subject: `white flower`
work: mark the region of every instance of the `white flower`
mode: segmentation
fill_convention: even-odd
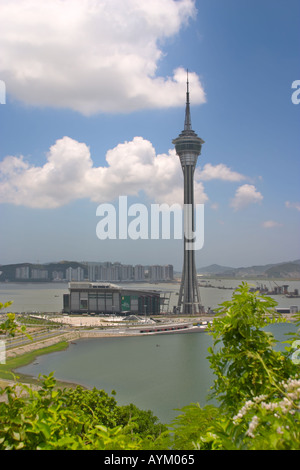
[[[255,430],[259,422],[259,418],[255,415],[252,419],[249,425],[249,427],[246,433],[246,435],[253,438],[255,437],[253,433]]]

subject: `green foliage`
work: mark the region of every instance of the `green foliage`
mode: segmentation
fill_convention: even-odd
[[[80,409],[89,425],[101,423],[103,426],[112,427],[116,426],[117,422],[116,416],[117,410],[117,405],[116,400],[108,395],[105,391],[94,388],[91,390],[84,390],[82,387],[78,386],[74,389],[69,389],[65,390],[66,406],[69,410],[73,410],[75,414]]]
[[[5,316],[8,317],[1,323],[0,324],[0,334],[7,334],[11,336],[14,336],[17,329],[17,326],[15,322],[15,316],[13,313],[9,313]],[[0,310],[8,307],[13,303],[10,301],[5,303],[0,303]]]
[[[180,410],[182,412],[173,420],[172,425],[173,437],[172,448],[178,450],[190,450],[194,448],[203,449],[210,448],[204,438],[210,428],[219,415],[219,409],[213,406],[206,406],[202,409],[199,404],[195,403],[184,407]]]
[[[6,334],[6,335],[14,337],[17,333],[21,333],[26,335],[30,340],[32,338],[26,332],[26,328],[25,326],[19,327],[18,326],[16,322],[15,314],[13,313],[7,313],[6,316],[7,317],[4,322],[0,323],[0,334]],[[4,304],[0,302],[0,310],[6,308],[7,308],[13,303],[10,301],[5,303]]]
[[[159,422],[158,418],[154,416],[151,410],[146,411],[140,409],[133,404],[129,404],[118,408],[118,412],[117,421],[119,425],[131,427],[131,433],[138,433],[141,437],[146,438],[146,437],[157,438],[161,435],[161,433],[166,431],[167,427],[163,425]]]
[[[36,390],[26,385],[17,385],[6,387],[0,394],[7,394],[7,402],[0,403],[0,450],[24,449],[29,450],[99,449],[137,449],[155,447],[155,441],[163,427],[155,428],[157,419],[149,412],[144,412],[135,407],[126,407],[118,406],[115,399],[102,390],[88,390],[78,387],[74,390],[57,388],[55,378],[51,375],[42,377],[40,387]],[[151,425],[148,433],[146,432],[149,421]],[[135,423],[134,428],[131,423]]]
[[[219,315],[213,323],[210,332],[214,340],[214,345],[209,351],[211,355],[209,359],[212,368],[216,376],[212,394],[227,409],[234,412],[244,400],[267,393],[276,393],[281,391],[278,383],[296,373],[297,369],[293,363],[280,352],[274,350],[276,342],[272,335],[262,328],[271,323],[285,321],[275,313],[276,302],[272,298],[260,295],[256,292],[250,292],[247,284],[243,283],[234,293],[231,301],[224,302],[219,310]]]

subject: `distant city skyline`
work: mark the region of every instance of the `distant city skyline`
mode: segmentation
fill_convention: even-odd
[[[5,94],[0,100],[0,211],[1,215],[0,264],[48,262],[62,259],[94,261],[106,259],[124,264],[161,265],[172,264],[177,272],[182,270],[182,240],[99,240],[96,233],[98,204],[117,204],[119,196],[127,196],[130,204],[183,204],[183,175],[172,141],[182,130],[187,68],[189,72],[193,127],[205,142],[195,173],[195,203],[204,204],[204,247],[195,252],[197,269],[214,263],[235,267],[292,261],[300,258],[300,196],[299,192],[300,104],[294,98],[298,96],[300,37],[299,27],[300,5],[299,0],[150,0],[107,0],[60,2],[30,0],[0,0],[0,81]]]
[[[29,281],[47,281],[51,282],[66,281],[82,281],[86,280],[93,281],[123,282],[142,281],[146,282],[167,281],[172,281],[174,278],[174,270],[173,265],[158,265],[124,264],[117,262],[89,262],[67,261],[56,262],[40,264],[24,263],[19,263],[7,265],[0,266],[0,282]]]

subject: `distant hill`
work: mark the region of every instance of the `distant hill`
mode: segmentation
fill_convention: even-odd
[[[265,274],[270,278],[282,277],[285,278],[291,277],[293,278],[300,277],[300,263],[292,262],[288,262],[290,263],[285,263],[277,265],[274,266],[266,270]]]
[[[300,260],[294,260],[296,261],[273,264],[261,265],[255,266],[234,268],[222,266],[217,264],[214,264],[198,269],[198,274],[203,274],[208,276],[233,277],[240,278],[253,277],[276,278],[300,278]]]
[[[78,267],[83,269],[87,275],[87,269],[84,264],[74,261],[62,261],[53,263],[41,264],[24,263],[5,265],[0,265],[0,282],[42,282],[60,280],[66,280],[66,271],[68,268],[77,269]]]
[[[206,267],[198,269],[197,271],[198,273],[209,274],[219,274],[224,272],[233,270],[234,268],[223,266],[217,264],[213,264]]]

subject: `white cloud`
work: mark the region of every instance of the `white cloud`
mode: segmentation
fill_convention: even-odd
[[[202,170],[197,169],[196,173],[198,178],[203,181],[208,181],[214,179],[219,179],[225,181],[236,182],[244,180],[245,176],[232,170],[223,164],[218,164],[214,166],[209,163],[204,166]]]
[[[39,106],[65,107],[88,115],[100,112],[125,112],[146,108],[157,108],[182,105],[182,97],[185,91],[186,72],[181,68],[176,69],[170,77],[156,77],[158,63],[163,57],[162,45],[166,38],[174,37],[187,22],[196,15],[195,0],[53,0],[49,1],[33,0],[0,0],[1,11],[0,28],[0,74],[7,86],[7,93],[27,104]],[[198,76],[191,72],[189,76],[193,93],[193,103],[197,104],[205,102],[205,95]]]
[[[294,202],[286,201],[285,205],[286,205],[287,208],[293,208],[299,211],[300,211],[300,202]]]
[[[264,221],[262,224],[263,227],[268,229],[269,228],[281,227],[282,225],[281,223],[271,220],[267,220],[269,221]]]
[[[35,208],[56,208],[82,198],[87,198],[94,202],[100,203],[112,201],[121,195],[138,196],[143,192],[150,201],[170,204],[183,203],[183,175],[179,159],[173,148],[166,153],[157,155],[151,142],[141,137],[135,137],[132,141],[121,143],[106,152],[106,166],[95,166],[88,146],[66,136],[56,141],[50,148],[47,154],[45,163],[40,166],[34,166],[23,157],[6,156],[0,164],[0,203],[8,203]],[[215,166],[207,164],[202,171],[196,171],[194,181],[195,204],[205,203],[209,200],[201,180],[201,175],[210,173],[211,178],[224,180],[226,176],[229,181],[235,181],[232,175],[239,175],[222,164]],[[246,185],[239,187],[233,204],[235,208],[239,208],[251,202],[258,202],[262,197],[253,186]],[[211,203],[211,207],[216,210],[218,206],[217,202]]]
[[[236,191],[235,195],[231,202],[231,207],[232,207],[236,210],[242,209],[249,205],[249,204],[261,202],[263,198],[262,194],[258,191],[256,189],[254,185],[245,184],[245,185],[240,186]]]
[[[85,143],[80,143],[68,137],[63,137],[54,144],[49,150],[46,163],[39,167],[34,166],[25,161],[23,157],[7,156],[0,164],[0,202],[9,203],[35,208],[56,208],[77,199],[88,198],[92,201],[100,203],[111,201],[115,199],[120,195],[137,195],[143,191],[153,202],[170,204],[183,202],[183,178],[179,160],[174,150],[170,150],[168,154],[156,154],[151,142],[140,137],[135,137],[132,141],[123,143],[108,151],[106,155],[107,167],[94,167],[89,148]],[[208,199],[201,182],[195,181],[195,203],[205,203]]]

